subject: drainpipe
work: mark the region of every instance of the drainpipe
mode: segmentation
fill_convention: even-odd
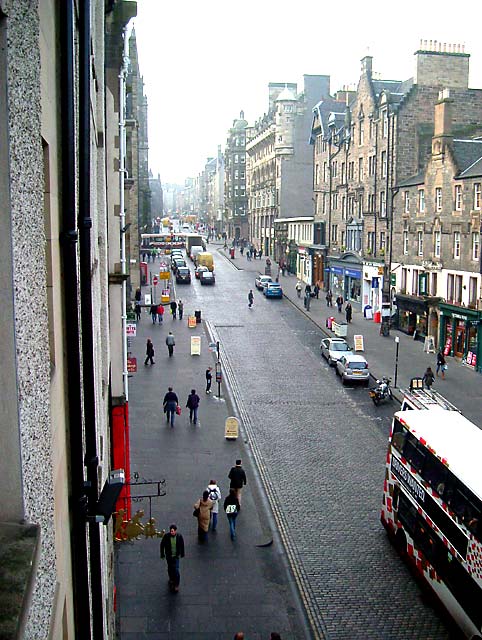
[[[79,338],[80,333],[78,308],[77,249],[78,234],[76,222],[76,189],[74,75],[74,0],[66,0],[60,4],[61,93],[61,155],[62,159],[61,176],[61,229],[60,240],[64,281],[64,296],[65,333],[68,406],[69,466],[70,472],[69,479],[71,530],[71,559],[73,578],[73,600],[75,629],[83,629],[85,639],[90,640],[90,625],[86,625],[85,621],[90,619],[90,608],[88,562],[86,535],[83,447],[81,360]]]
[[[81,314],[82,362],[85,426],[85,456],[84,461],[87,471],[87,483],[88,515],[95,515],[98,498],[98,468],[95,371],[93,328],[91,236],[92,232],[91,203],[91,133],[90,128],[91,108],[90,95],[91,61],[90,0],[85,0],[80,4],[79,15],[79,215],[80,247]],[[89,552],[93,638],[103,638],[103,608],[104,598],[102,584],[102,577],[99,524],[89,519]]]
[[[119,222],[120,228],[120,254],[122,281],[121,305],[122,329],[122,342],[123,356],[122,360],[123,374],[123,385],[126,404],[129,400],[128,387],[127,350],[127,284],[126,286],[127,273],[125,239],[126,224],[125,207],[125,187],[126,165],[126,122],[125,118],[126,108],[126,80],[129,62],[127,28],[123,28],[123,48],[122,65],[119,77],[119,184],[120,196],[119,194],[120,210]]]

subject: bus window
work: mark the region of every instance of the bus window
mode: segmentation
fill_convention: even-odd
[[[430,455],[426,455],[424,467],[422,473],[423,478],[439,495],[442,498],[445,487],[445,481],[447,474],[447,469],[435,456],[428,454]]]
[[[425,456],[425,450],[418,446],[418,441],[413,435],[409,433],[405,443],[403,454],[407,460],[420,474],[424,466]]]
[[[391,441],[392,445],[401,453],[403,450],[407,433],[408,433],[404,426],[403,426],[399,420],[395,419],[394,422],[393,433]]]

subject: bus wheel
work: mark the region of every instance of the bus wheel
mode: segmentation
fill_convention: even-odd
[[[395,536],[395,546],[399,555],[403,558],[407,555],[407,543],[405,534],[402,529],[398,529],[398,530]]]

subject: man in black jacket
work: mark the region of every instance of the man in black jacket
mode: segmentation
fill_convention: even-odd
[[[177,524],[171,524],[169,534],[165,534],[161,540],[160,549],[161,558],[166,558],[169,581],[169,587],[172,592],[179,592],[180,576],[179,566],[180,558],[184,558],[184,543],[182,535],[177,533]]]
[[[235,494],[238,500],[241,505],[241,493],[243,486],[247,483],[245,471],[242,467],[242,462],[239,458],[236,462],[236,466],[232,467],[227,477],[230,479],[230,488],[235,489]]]

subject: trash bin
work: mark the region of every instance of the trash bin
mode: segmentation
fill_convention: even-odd
[[[234,247],[230,249],[230,255],[231,259],[234,259],[235,257],[235,249]]]
[[[201,322],[201,310],[195,310],[194,313],[194,315],[196,319],[196,324],[200,324]]]
[[[379,311],[375,311],[373,314],[373,321],[376,323],[380,323],[381,321],[381,312]]]
[[[334,325],[334,332],[337,337],[347,337],[347,332],[348,326],[346,322],[335,322]]]
[[[334,317],[327,317],[326,322],[326,327],[331,330],[332,330],[332,324],[334,320]]]

